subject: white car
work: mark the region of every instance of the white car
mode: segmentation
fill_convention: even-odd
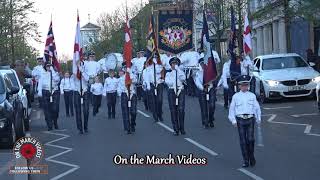
[[[256,80],[255,93],[262,103],[263,102],[268,99],[272,99],[282,97],[299,97],[308,96],[312,95],[315,90],[317,85],[320,81],[320,74],[311,67],[302,57],[297,54],[293,53],[287,54],[276,54],[259,56],[254,59],[254,67],[252,73]]]
[[[25,126],[27,129],[28,131],[29,127],[29,116],[31,112],[31,109],[29,109],[27,96],[27,92],[26,89],[24,89],[23,85],[21,85],[16,72],[15,70],[5,67],[1,67],[0,69],[0,73],[3,77],[4,76],[6,75],[11,81],[13,85],[19,88],[19,92],[16,94],[21,101],[23,105],[24,117],[25,122]]]

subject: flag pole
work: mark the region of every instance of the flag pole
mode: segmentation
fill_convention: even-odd
[[[132,122],[131,121],[130,117],[131,101],[131,82],[127,84],[128,98],[128,114],[129,130],[127,131],[132,131],[130,130]],[[126,5],[126,23],[128,23],[129,19],[128,18],[128,13],[127,0],[125,1]],[[127,71],[125,76],[127,76],[128,75],[130,79],[130,74],[126,74],[129,73],[128,70],[129,66],[128,68],[129,62],[128,64],[128,59],[126,59],[126,71]],[[127,24],[125,25],[127,26]],[[125,78],[126,80],[126,77]]]

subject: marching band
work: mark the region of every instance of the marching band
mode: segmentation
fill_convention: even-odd
[[[97,114],[101,105],[102,96],[106,96],[108,113],[108,119],[115,119],[117,95],[120,99],[124,130],[127,134],[131,134],[136,131],[137,104],[141,97],[145,105],[145,109],[151,112],[155,122],[163,121],[163,95],[167,92],[169,106],[172,125],[175,136],[186,134],[184,125],[185,123],[185,95],[193,96],[192,91],[198,96],[201,111],[200,115],[203,128],[214,128],[216,100],[216,92],[219,87],[223,85],[224,93],[225,109],[230,103],[229,114],[229,118],[233,125],[237,125],[239,132],[241,148],[244,160],[244,167],[254,166],[255,162],[253,152],[254,142],[253,131],[254,119],[260,124],[261,118],[260,106],[257,104],[254,93],[247,92],[249,80],[232,80],[230,74],[230,60],[224,63],[221,78],[204,85],[204,70],[205,64],[204,55],[197,52],[189,52],[180,56],[173,56],[169,54],[161,54],[160,57],[162,64],[158,64],[156,54],[151,61],[147,61],[144,55],[144,51],[137,52],[137,57],[132,59],[131,68],[127,68],[124,61],[121,68],[114,64],[114,68],[102,67],[102,64],[95,61],[95,54],[90,51],[88,60],[78,63],[79,74],[75,74],[70,76],[69,72],[65,72],[64,78],[60,81],[60,77],[51,64],[47,63],[43,66],[39,59],[38,66],[34,67],[33,75],[36,79],[38,83],[38,94],[41,100],[49,132],[54,128],[58,130],[59,98],[60,92],[64,97],[66,112],[67,117],[73,116],[75,109],[75,117],[78,130],[80,134],[88,133],[89,109],[91,102],[93,107],[93,117]],[[241,60],[241,75],[246,75],[248,75],[252,64],[250,59]],[[107,68],[107,77],[102,84],[99,74],[102,72],[106,73]],[[215,63],[220,63],[220,57],[214,56]],[[242,78],[249,78],[247,76],[239,77]],[[247,97],[240,95],[244,93]],[[126,78],[129,78],[129,84]],[[103,65],[107,66],[107,62]],[[238,56],[239,59],[243,57]],[[244,136],[248,134],[251,136]]]

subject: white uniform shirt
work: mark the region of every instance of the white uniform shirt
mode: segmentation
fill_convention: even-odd
[[[212,54],[214,58],[216,63],[220,63],[221,61],[219,56],[217,52],[213,50],[212,49]],[[200,58],[204,58],[204,53],[201,53],[200,56]]]
[[[102,94],[106,95],[106,93],[113,93],[117,91],[118,83],[119,83],[119,79],[114,77],[113,78],[109,77],[105,79],[104,88],[104,93]]]
[[[89,77],[93,77],[97,76],[100,72],[101,71],[101,67],[99,63],[95,61],[84,61],[84,71],[83,73],[88,75]]]
[[[191,51],[183,53],[180,57],[183,65],[184,64],[186,66],[198,66],[199,63],[198,62],[200,58],[200,54],[198,52],[194,51]]]
[[[171,68],[170,63],[169,65],[169,60],[173,57],[169,56],[165,55],[167,54],[161,54],[160,57],[161,60],[163,65],[164,66],[166,70],[170,70]]]
[[[117,91],[117,92],[120,97],[121,93],[127,93],[128,95],[128,91],[126,86],[125,85],[125,76],[127,75],[124,75],[120,77],[119,80]],[[130,77],[132,81],[132,83],[130,87],[130,94],[135,94],[136,92],[135,88],[135,84],[137,81],[137,79],[135,75],[131,72],[130,75]],[[128,73],[127,71],[126,73]]]
[[[142,57],[140,58],[136,58],[132,59],[132,63],[133,65],[132,69],[136,70],[135,71],[134,73],[142,73],[144,66],[145,60],[146,62],[146,57]]]
[[[175,89],[176,87],[176,70],[174,70],[170,71],[172,72],[167,72],[165,79],[165,83],[167,84],[170,89]],[[184,87],[183,88],[183,83],[186,79],[185,73],[179,68],[178,67],[176,68],[177,70],[177,81],[178,89],[183,89]]]
[[[64,91],[71,91],[75,88],[73,86],[72,88],[73,84],[73,79],[71,78],[63,78],[60,83],[60,90],[62,95]]]
[[[261,111],[260,106],[257,100],[255,95],[249,91],[245,92],[239,91],[241,92],[238,92],[233,95],[229,110],[229,115],[228,117],[229,119],[233,124],[236,123],[236,117],[237,115],[250,114],[255,115],[256,121],[258,123],[262,122],[261,121]]]
[[[42,65],[38,65],[34,67],[32,72],[32,76],[36,78],[34,79],[37,81],[39,81],[40,77],[43,72],[45,72],[45,71]]]
[[[58,90],[58,83],[60,82],[60,78],[59,74],[56,71],[55,72],[51,66],[52,76],[52,85],[50,81],[51,76],[49,71],[44,71],[41,75],[39,80],[38,89],[38,95],[41,96],[42,96],[42,90],[52,90],[52,92]]]
[[[146,67],[142,72],[142,86],[143,90],[147,90],[148,86],[148,75],[149,75]],[[150,87],[150,84],[149,85]]]
[[[149,90],[151,89],[150,84],[152,83],[153,85],[155,80],[154,75],[154,69],[155,67],[156,79],[156,83],[159,84],[164,82],[163,78],[162,80],[161,77],[161,71],[163,70],[163,66],[161,65],[156,64],[154,68],[154,65],[153,64],[149,66],[146,69],[145,73],[146,73],[143,79],[143,84],[146,84],[147,89]]]
[[[91,85],[90,92],[94,94],[92,95],[102,95],[103,93],[104,88],[102,84],[103,83],[95,83]]]
[[[244,72],[242,72],[246,75],[249,74],[248,70],[253,69],[253,63],[249,56],[247,56],[243,59],[242,63],[243,69]]]
[[[81,91],[80,92],[81,88],[82,85],[82,93],[86,92],[87,90],[88,85],[89,77],[86,73],[84,73],[83,74],[84,68],[82,66],[78,69],[82,72],[81,74],[82,74],[81,78],[82,82],[80,85],[80,81],[76,76],[75,74],[72,79],[73,79],[73,84],[72,86],[74,91],[78,91],[80,95]]]
[[[198,89],[202,91],[204,90],[203,81],[203,73],[204,73],[203,69],[199,69],[201,70],[197,71],[196,75],[194,79],[195,84]],[[208,90],[209,90],[213,87],[212,83],[210,83]]]

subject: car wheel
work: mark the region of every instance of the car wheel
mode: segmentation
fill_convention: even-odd
[[[16,113],[15,118],[16,122],[15,127],[16,125],[16,133],[18,138],[24,137],[25,135],[25,131],[24,118],[23,114],[19,113]]]
[[[262,82],[260,82],[260,89],[259,98],[259,102],[262,103],[262,104],[267,102],[268,100],[266,97],[264,87]]]

